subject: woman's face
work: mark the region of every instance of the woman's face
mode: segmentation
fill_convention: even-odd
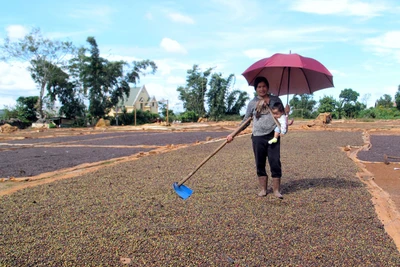
[[[257,86],[256,91],[258,95],[258,96],[263,97],[267,95],[269,90],[269,89],[266,84],[265,82],[259,82]]]

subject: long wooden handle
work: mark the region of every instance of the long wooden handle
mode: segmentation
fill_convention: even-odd
[[[199,169],[213,156],[227,144],[227,140],[219,146],[215,151],[202,161],[190,174],[179,182],[178,185],[179,186],[186,182],[189,178],[193,176],[197,171]]]
[[[183,184],[190,178],[212,157],[224,147],[228,142],[226,139],[218,148],[200,163],[190,174],[179,182],[178,181],[178,186],[180,186]],[[239,127],[233,132],[231,134],[232,137],[235,137],[239,132],[243,130],[248,123],[252,120],[252,117],[250,117]]]

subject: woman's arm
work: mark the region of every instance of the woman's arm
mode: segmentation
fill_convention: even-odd
[[[238,134],[239,133],[244,130],[251,124],[251,120],[247,120],[253,116],[254,105],[254,101],[252,100],[251,100],[248,105],[246,111],[246,113],[243,119],[236,130],[239,130]],[[233,140],[234,136],[231,134],[229,134],[226,139],[227,139],[228,142],[230,142]]]

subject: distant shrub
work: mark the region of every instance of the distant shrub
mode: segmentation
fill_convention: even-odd
[[[400,117],[400,111],[396,108],[387,108],[380,106],[379,106],[375,108],[371,108],[364,110],[360,111],[358,118],[369,119],[367,118],[374,119],[399,119]]]
[[[149,111],[136,110],[136,125],[140,125],[154,122],[159,116],[159,114],[153,113]],[[118,125],[135,125],[135,111],[134,111],[130,113],[123,113],[118,115]],[[110,120],[111,124],[112,125],[116,125],[117,121],[117,117],[107,117],[106,119]]]
[[[178,115],[178,120],[180,120],[182,122],[198,122],[196,121],[200,118],[199,117],[194,111],[187,111]]]

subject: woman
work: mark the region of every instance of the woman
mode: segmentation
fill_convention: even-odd
[[[280,98],[269,94],[269,83],[267,79],[263,77],[257,77],[254,82],[254,86],[257,96],[249,102],[245,116],[241,124],[250,117],[253,116],[252,143],[258,180],[261,190],[258,195],[258,196],[262,197],[267,195],[268,176],[266,172],[266,161],[268,158],[268,161],[272,178],[273,192],[274,196],[281,199],[283,198],[280,191],[281,178],[282,174],[280,156],[280,136],[276,143],[269,144],[268,141],[274,137],[274,130],[277,125],[269,109],[277,102],[281,102]],[[230,142],[233,140],[233,136],[227,135],[227,141]]]

